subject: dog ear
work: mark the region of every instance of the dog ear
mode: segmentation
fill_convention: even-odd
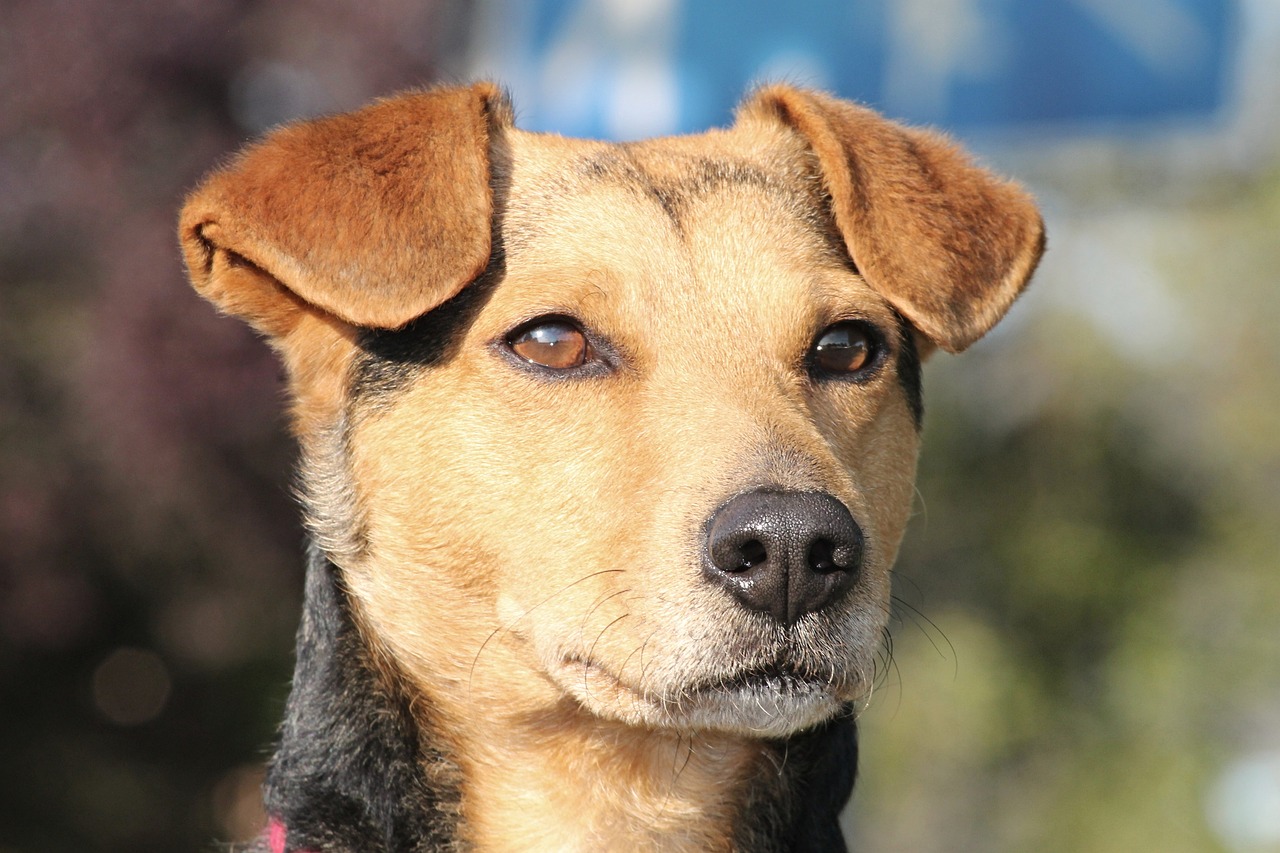
[[[180,237],[194,288],[225,311],[241,317],[272,337],[289,333],[309,305],[356,327],[398,328],[454,295],[483,271],[489,260],[493,206],[489,157],[491,136],[512,123],[509,104],[496,86],[484,82],[467,88],[437,89],[399,96],[351,113],[290,125],[274,132],[209,177],[188,197],[180,218]]]
[[[780,121],[801,134],[815,154],[830,198],[834,218],[853,261],[867,281],[931,342],[953,353],[965,349],[997,323],[1027,283],[1044,248],[1043,224],[1034,202],[1025,190],[978,167],[940,134],[898,126],[869,109],[822,94],[776,85],[759,90],[739,111],[739,121]]]

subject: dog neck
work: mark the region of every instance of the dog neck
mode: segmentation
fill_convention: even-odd
[[[266,805],[273,822],[273,843],[288,851],[391,851],[417,853],[471,849],[477,833],[464,823],[470,813],[498,814],[510,838],[512,814],[526,815],[530,831],[516,846],[535,844],[535,826],[554,827],[559,837],[547,840],[553,849],[600,849],[601,838],[565,839],[563,832],[577,824],[549,811],[558,791],[539,790],[535,779],[546,776],[517,767],[488,781],[471,778],[432,718],[431,705],[376,661],[354,618],[334,565],[314,548],[308,564],[304,613],[298,636],[297,663],[278,750],[267,775]],[[528,743],[542,746],[514,753],[533,763],[552,751],[573,756],[573,777],[560,779],[565,786],[581,786],[584,804],[618,778],[610,747],[662,769],[673,796],[679,784],[721,787],[701,805],[684,802],[664,813],[673,841],[677,835],[692,849],[708,849],[706,827],[719,835],[723,849],[765,852],[846,850],[836,818],[851,794],[857,751],[853,719],[844,717],[783,740],[693,740],[687,735],[632,732],[600,737],[600,727],[571,728],[580,743],[550,743],[528,731]],[[485,808],[485,791],[518,801],[518,808]],[[654,849],[683,849],[654,835],[647,829]],[[702,835],[686,833],[689,826],[703,826]]]

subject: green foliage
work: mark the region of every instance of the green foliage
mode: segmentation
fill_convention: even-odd
[[[930,363],[925,376],[929,412],[920,481],[921,505],[898,564],[894,664],[863,720],[864,767],[850,834],[865,850],[1100,853],[1277,850],[1280,846],[1240,847],[1211,822],[1209,803],[1230,762],[1280,748],[1280,393],[1280,295],[1273,278],[1280,261],[1280,183],[1275,175],[1244,193],[1224,193],[1178,209],[1127,209],[1145,236],[1128,249],[1157,274],[1182,323],[1162,346],[1138,355],[1064,300],[1035,301],[1020,334],[985,342],[961,358]],[[1034,288],[1066,286],[1083,271],[1056,267],[1052,253]],[[1089,239],[1088,226],[1066,222],[1067,240]]]

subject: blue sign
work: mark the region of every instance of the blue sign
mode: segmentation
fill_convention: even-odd
[[[523,127],[615,139],[697,130],[730,121],[733,106],[754,82],[782,80],[816,86],[871,105],[896,118],[966,133],[1049,125],[1105,123],[1132,127],[1155,121],[1212,119],[1228,99],[1239,17],[1236,0],[815,0],[784,3],[772,0],[492,0],[479,29],[472,71],[499,79],[513,89]]]

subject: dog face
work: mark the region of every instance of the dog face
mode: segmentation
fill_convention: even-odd
[[[814,723],[865,690],[885,613],[887,574],[910,504],[917,435],[901,373],[911,345],[892,308],[851,269],[831,228],[822,226],[816,180],[786,180],[781,165],[802,175],[806,153],[781,127],[763,144],[733,133],[693,151],[661,142],[620,151],[511,132],[510,192],[502,229],[506,269],[440,366],[416,374],[386,400],[358,402],[350,441],[358,504],[367,508],[368,561],[352,567],[360,597],[384,639],[427,626],[472,653],[499,628],[525,645],[531,665],[596,714],[652,726],[741,728],[777,734]],[[736,496],[758,491],[833,495],[855,521],[846,562],[847,588],[813,613],[774,613],[716,582],[708,534],[718,510]],[[826,371],[814,361],[819,340],[851,331],[867,338],[866,366],[853,372]],[[396,657],[420,652],[406,639]]]
[[[308,509],[315,536],[342,571],[370,641],[462,727],[480,707],[531,716],[552,708],[642,727],[778,736],[812,726],[867,694],[888,609],[889,573],[910,509],[919,425],[919,349],[961,349],[995,323],[1026,281],[1040,252],[1040,221],[1023,193],[969,165],[943,142],[825,97],[778,87],[758,94],[728,131],[618,146],[519,132],[491,87],[428,92],[279,133],[208,183],[187,205],[182,228],[196,287],[268,334],[289,367]]]

